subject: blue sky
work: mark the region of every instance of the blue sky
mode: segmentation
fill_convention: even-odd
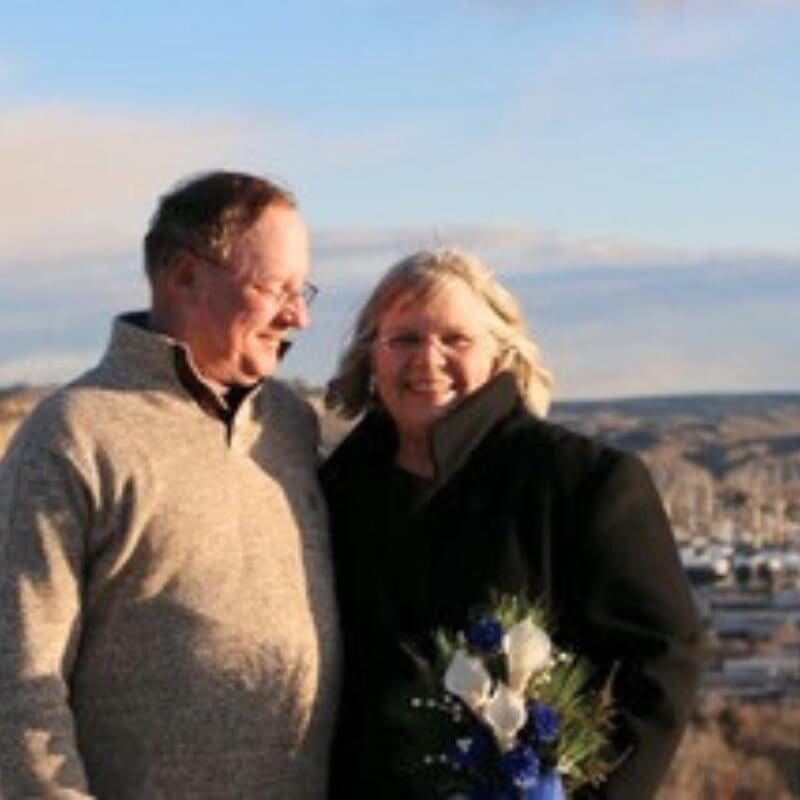
[[[181,176],[214,167],[245,169],[282,178],[296,190],[313,231],[316,280],[323,286],[310,331],[303,333],[281,372],[320,382],[329,375],[350,320],[366,289],[393,260],[422,245],[459,243],[473,249],[518,293],[556,378],[560,398],[716,391],[798,390],[800,338],[800,3],[793,0],[666,0],[572,3],[555,0],[352,0],[282,4],[246,2],[43,2],[4,0],[0,16],[0,383],[61,381],[92,363],[102,351],[112,315],[147,302],[138,245],[157,196]]]

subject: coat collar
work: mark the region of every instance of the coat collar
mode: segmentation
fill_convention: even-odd
[[[460,469],[494,426],[521,402],[514,376],[508,372],[501,372],[436,422],[432,432],[432,453],[436,472],[434,484],[438,486],[448,481],[453,474]]]
[[[522,404],[514,375],[503,371],[451,410],[435,423],[432,433],[432,452],[435,468],[435,477],[424,494],[424,499],[428,499],[458,471],[499,421]],[[375,463],[392,464],[398,444],[395,426],[385,410],[380,409],[369,412],[342,446],[341,457],[348,453],[361,453],[369,470]],[[334,473],[337,453],[331,459]]]

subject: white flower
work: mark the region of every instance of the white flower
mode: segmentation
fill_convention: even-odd
[[[444,679],[445,689],[458,697],[476,713],[487,701],[491,687],[491,679],[481,660],[470,656],[463,650],[458,649],[455,653],[445,674]]]
[[[551,641],[547,634],[541,629],[535,625],[529,616],[509,629],[503,640],[503,648],[507,658],[509,686],[518,692],[524,692],[529,680],[534,673],[543,669],[548,665],[551,653]]]
[[[492,730],[502,752],[509,749],[513,746],[516,734],[525,723],[527,716],[527,711],[524,697],[504,684],[499,684],[482,711],[482,717]]]

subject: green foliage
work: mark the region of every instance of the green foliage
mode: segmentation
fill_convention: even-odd
[[[573,787],[588,783],[596,784],[607,774],[613,764],[607,758],[612,712],[609,692],[587,689],[594,670],[588,661],[569,654],[560,653],[555,664],[547,673],[547,680],[532,681],[527,695],[554,708],[559,715],[561,728],[556,750],[559,771],[563,773]]]

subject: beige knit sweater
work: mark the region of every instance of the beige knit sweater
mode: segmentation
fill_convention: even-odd
[[[106,798],[110,800],[233,798],[311,799],[324,797],[329,743],[338,686],[339,647],[324,508],[315,478],[316,425],[310,408],[273,379],[247,397],[229,424],[203,410],[175,374],[184,352],[174,342],[121,320],[116,321],[111,344],[99,366],[43,402],[20,429],[0,465],[0,798]]]

